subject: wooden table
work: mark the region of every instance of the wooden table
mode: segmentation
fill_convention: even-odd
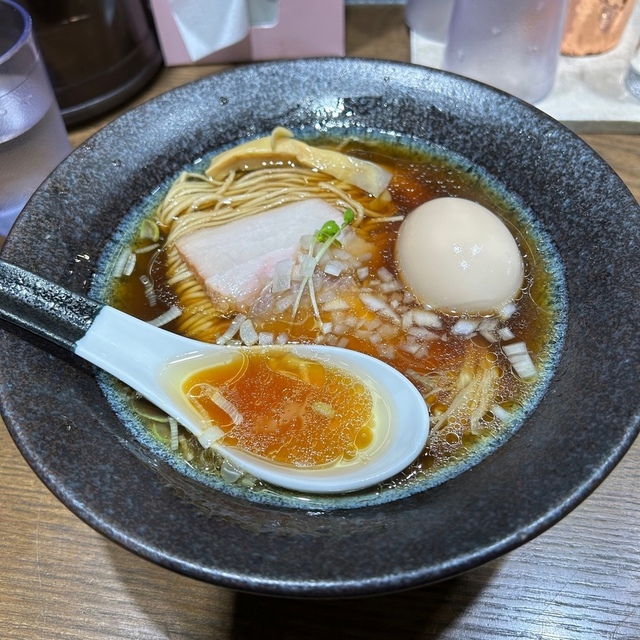
[[[0,427],[0,638],[9,640],[68,639],[191,639],[346,638],[350,639],[487,638],[597,639],[636,640],[640,637],[640,442],[636,443],[618,467],[592,496],[552,529],[512,553],[451,581],[403,593],[357,600],[317,601],[282,600],[236,593],[192,580],[158,567],[127,552],[88,527],[53,497],[23,460],[2,423]],[[399,7],[350,7],[347,14],[347,46],[349,55],[409,60],[408,36]],[[640,137],[600,134],[583,136],[618,172],[636,196],[640,199]],[[69,132],[75,146],[122,111],[178,85],[217,71],[222,67],[164,68],[147,89],[117,112]]]

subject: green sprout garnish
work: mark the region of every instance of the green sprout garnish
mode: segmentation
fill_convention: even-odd
[[[316,231],[313,237],[313,242],[309,250],[309,256],[313,261],[314,265],[313,270],[317,268],[319,261],[334,242],[338,246],[342,246],[337,238],[341,231],[351,224],[355,218],[355,214],[351,208],[347,208],[344,213],[342,226],[333,220],[330,220],[324,223],[320,229]],[[321,322],[320,314],[315,295],[312,277],[312,275],[306,275],[302,282],[292,312],[292,318],[296,316],[302,296],[306,287],[308,286],[314,313],[318,321]],[[317,252],[314,251],[320,245]]]
[[[340,226],[333,220],[329,220],[322,226],[320,230],[316,231],[314,238],[317,242],[324,242],[331,238],[335,237],[340,231]]]
[[[324,243],[330,240],[334,241],[340,244],[337,240],[337,237],[344,228],[353,222],[355,215],[352,209],[348,208],[345,211],[343,215],[343,223],[340,227],[334,220],[330,220],[324,223],[324,224],[314,235],[315,242]]]

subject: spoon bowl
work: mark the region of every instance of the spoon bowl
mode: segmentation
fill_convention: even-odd
[[[40,335],[66,348],[127,384],[197,436],[204,446],[211,446],[243,472],[284,488],[311,493],[341,493],[369,487],[393,476],[412,463],[425,446],[429,430],[429,417],[426,403],[414,385],[391,366],[370,356],[355,351],[334,347],[302,344],[279,346],[246,347],[224,346],[203,343],[174,334],[108,306],[76,294],[14,265],[0,261],[0,317]],[[360,381],[373,397],[374,441],[351,461],[303,467],[275,462],[269,458],[253,454],[236,446],[231,447],[206,439],[211,425],[187,399],[182,384],[192,373],[221,364],[241,351],[289,351],[300,358],[343,370]]]

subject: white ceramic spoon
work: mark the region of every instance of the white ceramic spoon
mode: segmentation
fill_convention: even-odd
[[[373,443],[352,461],[333,465],[301,468],[277,463],[235,447],[224,447],[216,442],[212,446],[235,465],[258,478],[288,489],[314,493],[339,493],[353,491],[374,485],[400,472],[415,460],[425,445],[429,430],[429,417],[425,402],[415,387],[396,370],[379,360],[355,351],[333,347],[309,345],[288,345],[284,347],[238,347],[207,344],[182,337],[151,325],[113,308],[67,290],[15,265],[0,261],[0,318],[7,320],[70,350],[129,385],[196,435],[202,434],[209,426],[181,392],[181,383],[191,374],[229,359],[239,349],[290,349],[300,357],[315,360],[345,369],[363,381],[373,393],[376,423]]]

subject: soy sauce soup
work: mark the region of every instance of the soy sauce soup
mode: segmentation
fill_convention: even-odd
[[[377,164],[391,174],[391,181],[382,197],[363,196],[364,207],[381,219],[366,217],[351,231],[365,247],[349,273],[351,284],[342,286],[332,280],[333,289],[315,291],[320,319],[309,300],[303,300],[295,314],[274,312],[284,297],[261,300],[250,309],[216,308],[205,334],[190,330],[198,321],[191,310],[165,325],[167,329],[212,342],[225,333],[240,311],[250,316],[256,336],[269,335],[273,343],[300,342],[327,344],[358,350],[384,360],[408,377],[422,393],[432,415],[432,429],[425,451],[406,472],[381,487],[378,493],[406,488],[411,491],[435,485],[471,466],[494,448],[516,429],[548,385],[562,337],[564,297],[560,263],[543,230],[537,224],[532,214],[497,183],[463,160],[436,149],[410,147],[380,141],[317,139],[313,146],[334,149]],[[525,281],[521,295],[502,316],[471,318],[451,316],[423,308],[401,284],[394,258],[394,243],[403,217],[425,201],[444,196],[460,197],[475,201],[499,216],[512,232],[525,262]],[[185,290],[179,277],[168,275],[170,258],[164,243],[171,230],[167,223],[156,224],[164,202],[144,212],[158,235],[139,234],[129,248],[136,256],[135,267],[129,275],[113,278],[110,303],[142,319],[151,320],[173,307],[184,308]],[[203,450],[189,433],[180,429],[177,455],[199,473],[218,475],[223,462],[208,450]],[[537,373],[534,379],[524,379],[515,372],[503,346],[516,342],[524,344]],[[153,435],[168,446],[169,428],[137,398],[132,402]],[[385,302],[397,315],[393,321],[367,304],[369,292]],[[290,160],[271,163],[266,170],[289,169],[296,164]],[[349,261],[337,247],[332,247],[337,260]],[[255,490],[266,489],[250,478],[247,482]]]
[[[363,382],[343,369],[300,357],[286,350],[273,349],[242,353],[219,365],[195,372],[181,385],[184,394],[203,416],[221,429],[223,433],[220,444],[226,447],[237,447],[271,461],[300,468],[321,466],[353,460],[373,442],[375,425],[372,395]]]

